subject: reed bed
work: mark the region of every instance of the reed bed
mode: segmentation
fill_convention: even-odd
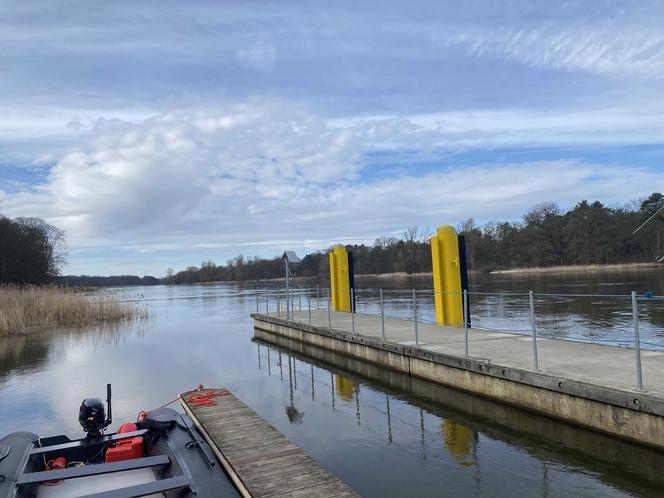
[[[644,269],[663,268],[663,265],[655,262],[647,262],[643,263],[629,263],[607,264],[575,265],[571,265],[544,267],[529,267],[517,268],[506,270],[496,270],[489,272],[493,274],[508,274],[531,273],[578,273],[587,272],[618,271],[640,270]]]
[[[116,322],[137,319],[148,319],[151,314],[150,308],[145,304],[131,300],[122,300],[120,296],[101,293],[87,293],[79,289],[56,287],[26,287],[0,286],[0,337],[14,335],[22,335],[43,327],[80,326],[103,321]]]

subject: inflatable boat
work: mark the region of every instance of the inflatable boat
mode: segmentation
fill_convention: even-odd
[[[161,497],[242,497],[210,448],[187,415],[166,407],[140,413],[137,421],[122,424],[116,433],[105,433],[106,429],[112,422],[110,383],[107,387],[107,411],[100,398],[86,398],[80,406],[79,421],[87,436],[73,440],[64,435],[41,437],[29,432],[15,432],[0,439],[0,498],[69,498],[73,497],[100,498]]]

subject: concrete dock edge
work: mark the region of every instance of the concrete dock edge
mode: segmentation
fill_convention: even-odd
[[[501,366],[484,360],[438,353],[412,346],[407,346],[373,337],[368,337],[261,314],[252,314],[255,329],[260,332],[280,336],[306,344],[312,345],[457,389],[515,406],[530,411],[647,446],[664,449],[664,399],[643,393],[606,387],[550,375],[540,372]]]

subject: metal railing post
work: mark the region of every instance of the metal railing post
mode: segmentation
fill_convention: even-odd
[[[327,300],[328,320],[328,328],[331,328],[331,299],[330,290],[328,287],[327,292]]]
[[[539,370],[538,359],[537,343],[536,328],[535,317],[534,298],[534,294],[532,290],[529,291],[530,313],[530,317],[532,334],[533,352],[533,361],[535,370]]]
[[[302,311],[302,306],[301,299],[302,295],[301,291],[301,287],[298,287],[298,311]]]
[[[463,294],[464,319],[464,353],[467,358],[469,355],[469,347],[468,326],[468,310],[469,312],[468,303],[468,293],[467,289],[463,289]]]
[[[414,328],[415,340],[415,345],[419,345],[418,329],[417,318],[417,308],[416,293],[415,289],[412,289],[412,293],[413,315]]]
[[[308,319],[310,326],[312,322],[311,311],[310,292],[309,288],[307,288],[307,294],[308,312]]]
[[[381,316],[381,324],[382,338],[385,339],[385,330],[384,313],[383,288],[379,289],[380,306]]]
[[[354,334],[356,333],[355,328],[355,312],[353,308],[354,298],[354,290],[352,287],[350,290],[350,295],[351,303],[350,307],[352,326],[352,333]]]
[[[316,294],[317,310],[320,310],[319,290],[319,284],[317,284],[316,287]]]
[[[256,290],[256,312],[258,315],[259,311],[259,296],[260,294],[258,290]]]
[[[290,288],[286,287],[285,294],[286,294],[285,299],[286,297],[286,319],[289,319],[289,298],[290,296],[289,289]]]
[[[635,291],[631,291],[632,311],[634,332],[635,354],[636,365],[637,385],[637,390],[642,391],[643,389],[642,367],[641,362],[640,337],[638,311],[637,296]]]
[[[278,288],[276,289],[277,301],[277,313],[278,317],[281,317],[280,300],[280,292]]]
[[[269,314],[269,291],[270,290],[266,289],[266,314]]]

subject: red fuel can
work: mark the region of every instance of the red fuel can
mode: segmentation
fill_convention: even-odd
[[[118,441],[114,447],[110,447],[106,450],[105,459],[105,463],[141,458],[145,456],[145,449],[144,438],[140,436],[135,437]],[[118,431],[119,434],[136,431],[138,427],[133,423],[124,423]]]

